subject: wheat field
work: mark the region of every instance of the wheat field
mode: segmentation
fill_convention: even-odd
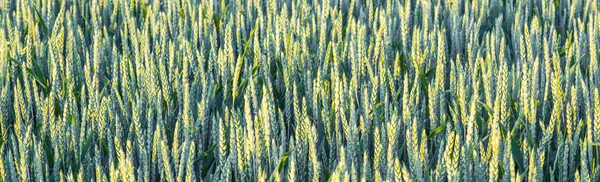
[[[263,182],[297,181],[492,182],[501,181],[600,182],[600,48],[600,17],[598,0],[0,0],[0,181],[12,182],[105,181],[208,181]]]

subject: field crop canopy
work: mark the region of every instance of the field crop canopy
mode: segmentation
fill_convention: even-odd
[[[296,181],[493,182],[524,181],[589,182],[600,181],[600,0],[0,0],[0,182],[59,181],[150,181],[278,182]]]

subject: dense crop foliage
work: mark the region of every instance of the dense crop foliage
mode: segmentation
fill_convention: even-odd
[[[416,181],[600,181],[600,72],[599,68],[600,18],[597,0],[200,0],[0,0],[0,181]]]

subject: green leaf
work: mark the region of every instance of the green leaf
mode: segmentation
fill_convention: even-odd
[[[427,140],[429,140],[442,131],[443,131],[443,128],[444,130],[447,124],[445,124],[440,126],[439,126],[432,131],[427,137]]]
[[[7,56],[7,59],[11,62],[16,64],[20,66],[22,66],[22,63],[16,60],[9,56]]]
[[[220,26],[220,19],[215,13],[213,16],[213,21],[216,29],[217,27],[217,30]]]
[[[213,144],[213,146],[211,146],[211,148],[202,154],[203,155],[199,157],[201,158],[197,158],[196,161],[202,159],[206,158],[212,155],[213,152],[217,146],[217,144]]]
[[[399,88],[395,91],[397,92],[394,94],[393,101],[394,103],[398,101],[399,98],[401,93],[402,93],[403,90]]]
[[[493,115],[493,111],[491,107],[490,107],[486,104],[479,101],[477,101],[478,103],[482,105],[489,114],[491,116]]]
[[[213,152],[217,146],[217,144],[213,144],[213,145],[209,150],[205,152],[198,158],[196,158],[194,162],[196,162],[199,160],[203,159],[207,159],[207,160],[203,166],[201,173],[201,176],[204,177],[207,175],[209,170],[214,162],[214,155],[212,155]]]
[[[48,160],[48,164],[49,166],[53,166],[55,161],[54,156],[54,147],[52,145],[52,141],[51,143],[50,138],[51,137],[48,136],[44,137],[44,148],[46,156]]]
[[[435,74],[436,68],[434,65],[433,67],[428,70],[425,75],[426,75],[427,79],[428,78]]]
[[[95,133],[91,132],[93,133],[89,134],[87,139],[83,146],[81,153],[80,152],[79,159],[82,160],[83,160],[84,156],[89,150],[91,146],[89,145],[92,143],[93,135]]]
[[[213,165],[215,160],[213,156],[211,155],[207,162],[203,166],[201,173],[202,178],[206,177],[206,176],[208,173],[209,169],[211,169],[212,165]]]
[[[523,120],[522,122],[523,117],[524,117],[522,113],[521,113],[518,119],[515,121],[515,125],[514,125],[512,130],[511,133],[512,136],[515,136],[519,130],[524,124]]]
[[[34,78],[34,80],[40,84],[40,85],[46,92],[49,91],[49,87],[47,84],[45,77],[41,74],[41,70],[35,60],[33,60],[34,66],[34,68],[25,68],[28,75]],[[24,64],[20,62],[9,56],[7,56],[8,61],[14,63],[20,66],[24,66]]]
[[[476,123],[478,127],[479,125],[480,131],[480,132],[485,134],[487,129],[487,125],[485,124],[484,123],[483,118],[480,116],[476,116]]]
[[[217,86],[216,84],[213,91],[213,95],[215,95],[221,91],[222,91],[222,87],[221,84],[217,84]]]
[[[33,6],[35,12],[37,16],[36,24],[37,23],[40,27],[41,25],[42,31],[43,34],[44,32],[44,35],[49,37],[50,35],[49,30],[46,24],[41,15],[36,7],[37,6]]]
[[[590,142],[590,144],[592,148],[593,152],[593,156],[591,157],[593,157],[592,161],[595,166],[599,166],[597,165],[600,164],[600,143]]]
[[[286,163],[290,153],[290,151],[289,151],[285,153],[283,157],[280,161],[280,162],[278,166],[278,171],[281,172],[283,168]]]
[[[289,155],[291,151],[287,151],[289,152],[286,152],[280,161],[276,170],[277,170],[277,172],[281,173],[288,159]],[[271,176],[268,181],[273,181],[274,179],[274,175],[271,175]],[[270,174],[275,174],[276,171],[274,171]]]
[[[71,125],[74,126],[75,124],[75,120],[74,116],[70,113],[68,113],[68,120],[69,120]]]
[[[512,137],[511,142],[511,151],[514,158],[514,161],[517,165],[521,172],[522,172],[525,170],[523,162],[524,160],[523,155],[520,149],[520,147]]]
[[[427,79],[426,72],[425,74],[419,65],[418,66],[416,60],[411,58],[412,61],[413,59],[413,65],[414,63],[417,72],[416,72],[420,79],[420,86],[425,95],[428,95],[429,84]]]
[[[381,105],[382,104],[384,103],[382,102],[380,102],[376,104],[375,108],[379,108]]]
[[[254,75],[255,76],[257,72],[257,71],[260,67],[260,64],[256,64],[253,68],[252,71],[252,75]]]

